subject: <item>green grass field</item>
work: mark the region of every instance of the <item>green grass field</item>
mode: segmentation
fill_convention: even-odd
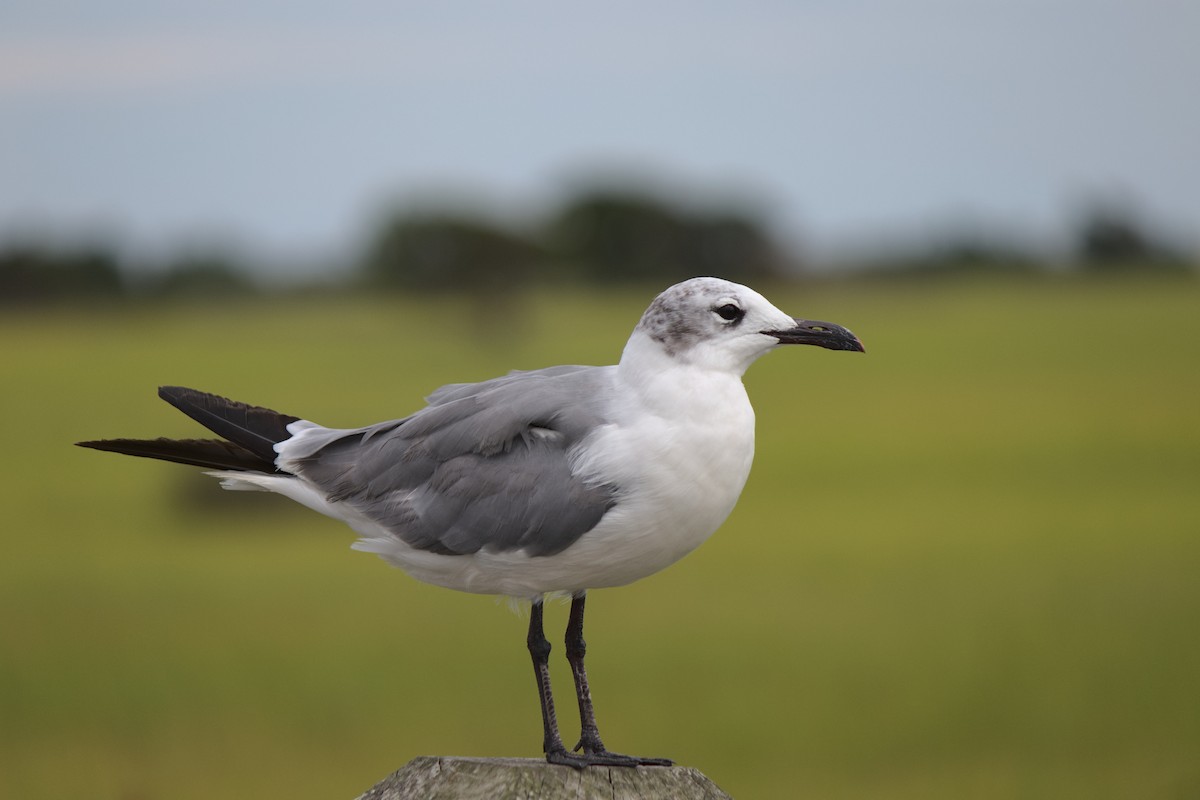
[[[804,348],[772,353],[746,376],[760,425],[757,462],[740,506],[715,538],[677,566],[628,588],[595,592],[589,605],[589,663],[601,726],[614,749],[671,757],[702,770],[738,798],[1180,798],[1200,796],[1200,294],[1196,283],[1045,283],[835,285],[768,293],[786,310],[848,324],[867,342],[866,357]],[[32,313],[1,319],[4,521],[0,528],[0,797],[144,800],[231,797],[351,798],[417,754],[537,756],[541,731],[521,617],[496,600],[424,586],[370,556],[349,551],[350,531],[278,498],[225,493],[187,468],[71,448],[77,438],[195,434],[198,428],[153,395],[159,382],[191,385],[345,427],[406,414],[436,385],[558,363],[611,363],[653,291],[513,297],[491,315],[452,299],[282,300],[234,307]],[[574,739],[568,674],[559,645],[553,655],[566,739]],[[553,606],[547,621],[559,641],[566,607]]]

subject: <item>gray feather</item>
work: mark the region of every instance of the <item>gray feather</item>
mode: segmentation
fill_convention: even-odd
[[[301,475],[323,490],[330,500],[348,503],[413,547],[445,554],[522,550],[536,557],[559,553],[596,525],[617,500],[614,487],[590,485],[571,473],[570,452],[594,429],[605,422],[592,398],[603,396],[615,369],[572,366],[516,373],[481,383],[446,385],[429,396],[430,405],[409,417],[356,430],[332,432],[328,441],[319,438],[308,452],[291,454]]]

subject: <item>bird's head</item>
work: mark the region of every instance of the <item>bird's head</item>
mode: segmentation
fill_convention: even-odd
[[[755,359],[782,344],[808,344],[835,350],[864,351],[863,345],[849,330],[837,324],[794,318],[778,309],[759,293],[745,286],[718,278],[700,277],[679,283],[662,292],[648,307],[638,324],[630,344],[638,349],[655,347],[668,357],[695,365],[742,374]]]

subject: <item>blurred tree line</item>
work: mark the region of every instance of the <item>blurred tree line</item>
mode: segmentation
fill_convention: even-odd
[[[594,188],[578,194],[537,222],[522,228],[462,210],[398,210],[384,217],[365,242],[343,284],[344,288],[392,289],[419,292],[463,292],[489,297],[544,283],[609,284],[640,282],[664,285],[695,275],[716,275],[747,283],[808,277],[805,266],[754,214],[734,207],[700,210],[642,191]],[[24,306],[119,297],[150,298],[251,295],[261,290],[252,279],[255,267],[222,250],[189,251],[147,269],[126,264],[115,246],[99,243],[65,247],[52,242],[25,239],[0,243],[0,306]],[[1127,207],[1097,203],[1080,217],[1069,261],[1077,274],[1193,274],[1195,263],[1180,250],[1166,243]],[[1037,275],[1053,269],[1047,258],[1005,237],[964,234],[871,259],[846,272],[854,276],[925,277],[984,274]]]
[[[1031,276],[1064,271],[1080,275],[1196,275],[1196,258],[1157,233],[1129,205],[1099,202],[1091,204],[1080,217],[1073,232],[1066,259],[1054,262],[1036,248],[1022,244],[1019,235],[984,231],[961,232],[928,242],[907,251],[901,249],[881,259],[862,265],[865,274],[907,277],[929,277],[998,274]]]
[[[363,278],[377,285],[419,290],[440,290],[474,286],[488,291],[502,284],[539,282],[616,283],[642,281],[670,283],[697,275],[720,275],[742,281],[787,275],[788,263],[763,223],[740,211],[694,212],[645,194],[608,190],[587,192],[570,201],[531,230],[517,231],[479,217],[453,212],[400,212],[384,222],[365,251],[361,264]]]

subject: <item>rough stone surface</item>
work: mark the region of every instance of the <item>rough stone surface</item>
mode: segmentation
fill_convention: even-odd
[[[590,800],[595,797],[607,800],[731,800],[730,796],[696,769],[685,767],[591,767],[581,770],[533,759],[495,759],[425,756],[414,759],[360,796],[358,800],[535,800],[550,799]]]

